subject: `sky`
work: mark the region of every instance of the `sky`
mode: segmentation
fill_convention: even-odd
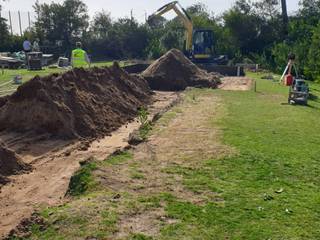
[[[146,14],[149,15],[162,6],[172,0],[102,0],[83,0],[88,7],[89,12],[90,16],[93,16],[95,12],[101,11],[103,9],[111,12],[112,19],[116,19],[120,17],[130,16],[131,9],[132,10],[134,17],[138,19],[141,23],[144,21]],[[21,11],[21,16],[23,28],[25,28],[28,24],[28,18],[27,11],[33,11],[32,7],[36,0],[6,0],[6,2],[2,4],[3,6],[3,11],[2,16],[8,19],[8,11],[16,12],[16,14],[12,14],[14,30],[15,31],[19,30],[18,23],[18,17],[17,12]],[[201,2],[207,5],[210,11],[217,15],[230,8],[233,4],[235,0],[179,0],[180,4],[185,7],[187,7],[197,2]],[[298,9],[298,4],[299,0],[287,0],[288,8],[288,12],[293,12]],[[52,2],[52,0],[39,0],[40,3],[48,3]],[[31,19],[35,17],[31,12]],[[64,0],[57,0],[56,2],[61,2]],[[170,14],[166,17],[171,18]]]

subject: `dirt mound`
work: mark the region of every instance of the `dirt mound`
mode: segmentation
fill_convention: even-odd
[[[174,91],[184,90],[187,86],[200,87],[216,88],[220,81],[220,75],[217,73],[209,73],[201,69],[194,64],[187,58],[186,58],[182,52],[176,49],[172,49],[156,61],[145,70],[142,75],[148,82],[151,88],[155,90]]]
[[[7,184],[8,180],[7,176],[23,173],[31,170],[31,167],[23,162],[19,156],[13,151],[7,148],[2,144],[0,142],[0,185]]]
[[[9,179],[7,177],[3,176],[0,174],[0,189],[2,184],[3,185],[4,185],[8,183],[9,181]]]
[[[81,68],[72,70],[60,75],[55,74],[41,78],[37,76],[28,82],[18,88],[17,92],[10,96],[5,103],[0,109],[0,130],[24,132],[47,133],[62,138],[92,138],[106,135],[117,129],[125,123],[133,119],[137,114],[138,108],[147,104],[150,102],[151,91],[146,80],[140,77],[130,75],[121,69],[117,63],[113,67],[107,68],[95,68],[87,70]]]
[[[0,97],[0,108],[4,105],[5,105],[8,99],[8,96],[3,96],[5,97]]]
[[[32,235],[31,229],[33,225],[37,225],[40,231],[44,231],[46,229],[47,225],[45,222],[45,220],[37,213],[33,213],[30,218],[26,218],[22,219],[18,226],[15,229],[11,230],[7,238],[4,239],[24,239],[30,237],[31,233]]]

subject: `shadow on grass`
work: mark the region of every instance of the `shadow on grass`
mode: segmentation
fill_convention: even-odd
[[[320,102],[319,99],[319,97],[313,94],[311,94],[310,93],[309,98],[311,101]]]

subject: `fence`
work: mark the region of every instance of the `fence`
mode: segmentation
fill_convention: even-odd
[[[0,13],[0,17],[1,17],[7,20],[7,23],[10,31],[12,35],[18,35],[22,36],[24,32],[32,27],[34,22],[35,22],[36,16],[37,15],[33,12],[17,11],[1,11]]]

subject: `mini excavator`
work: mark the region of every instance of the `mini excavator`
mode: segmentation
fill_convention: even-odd
[[[212,30],[208,29],[195,29],[193,24],[192,19],[185,9],[180,5],[178,1],[174,1],[165,5],[159,9],[153,14],[148,18],[148,23],[150,27],[154,26],[154,22],[156,18],[163,15],[168,12],[172,10],[176,13],[178,17],[182,22],[184,26],[185,30],[185,36],[184,53],[189,59],[195,63],[211,63],[219,65],[225,65],[229,62],[227,56],[222,56],[214,57],[214,34]]]

